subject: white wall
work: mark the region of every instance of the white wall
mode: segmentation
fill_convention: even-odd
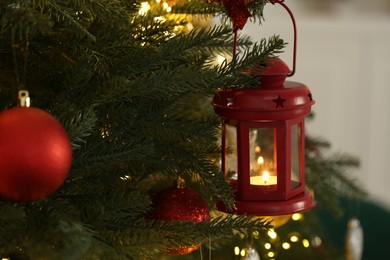
[[[298,26],[298,54],[296,75],[289,80],[302,82],[309,86],[317,103],[313,108],[317,118],[306,126],[309,134],[325,137],[332,143],[332,151],[346,152],[358,156],[361,160],[362,166],[354,174],[367,190],[372,198],[390,207],[390,61],[390,1],[380,0],[365,1],[361,0],[328,1],[316,0],[286,0],[286,4],[293,10]],[[265,21],[262,26],[248,23],[242,33],[249,34],[256,40],[274,34],[280,34],[287,42],[292,42],[292,26],[287,13],[278,5],[268,4],[265,10]],[[288,46],[281,58],[291,65],[291,54],[292,46]]]

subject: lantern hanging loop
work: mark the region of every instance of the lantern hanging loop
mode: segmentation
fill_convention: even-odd
[[[293,67],[291,73],[288,75],[286,76],[290,77],[294,75],[296,70],[296,61],[297,43],[297,28],[295,18],[291,10],[284,2],[284,0],[269,0],[271,4],[278,4],[282,6],[288,13],[291,19],[293,26],[293,31],[294,35],[293,42]]]
[[[314,102],[309,88],[302,83],[291,81],[286,81],[286,77],[295,75],[297,35],[295,19],[291,11],[285,4],[283,0],[268,0],[272,5],[279,4],[289,13],[294,28],[293,71],[280,58],[270,57],[264,60],[270,65],[255,64],[247,73],[254,77],[259,77],[259,88],[225,88],[221,88],[214,94],[213,101],[214,110],[222,119],[222,157],[221,164],[222,170],[235,196],[235,208],[231,210],[227,208],[223,202],[217,203],[217,208],[222,211],[242,215],[268,216],[285,215],[308,210],[314,207],[316,203],[311,193],[306,189],[305,180],[305,134],[304,119],[310,112]],[[237,30],[242,29],[250,14],[248,9],[256,0],[249,3],[245,0],[231,0],[223,2],[232,19],[234,36],[236,43]],[[236,13],[232,11],[235,7],[239,7],[240,12]]]
[[[284,0],[269,0],[270,3],[274,5],[277,4],[281,5],[288,13],[291,19],[293,26],[293,35],[294,33],[293,42],[293,67],[291,71],[286,77],[290,77],[294,75],[296,70],[296,62],[297,42],[297,28],[295,18],[291,10],[284,2]],[[233,42],[233,59],[234,61],[236,57],[237,41],[238,36],[237,35],[237,30],[235,30],[233,36],[234,37]]]

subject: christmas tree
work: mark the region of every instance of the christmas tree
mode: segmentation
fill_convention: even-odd
[[[29,202],[10,199],[1,191],[3,198],[0,202],[0,256],[6,259],[155,259],[167,253],[178,254],[191,251],[203,243],[217,251],[241,237],[245,241],[266,237],[272,223],[252,216],[214,215],[216,201],[221,201],[229,208],[233,208],[234,196],[219,167],[220,148],[218,143],[220,119],[213,114],[209,99],[218,88],[229,88],[258,86],[258,80],[243,72],[255,64],[278,55],[287,44],[276,35],[255,45],[246,35],[239,37],[237,43],[238,57],[232,61],[214,65],[215,56],[221,53],[232,53],[233,37],[232,31],[242,26],[242,19],[249,18],[244,14],[232,15],[232,10],[237,10],[232,1],[119,1],[5,0],[0,3],[1,30],[0,39],[0,108],[5,114],[17,105],[17,91],[25,89],[29,91],[33,107],[47,111],[61,123],[70,139],[73,156],[70,172],[60,187],[43,198]],[[345,169],[358,166],[358,160],[348,155],[323,156],[321,151],[330,146],[325,140],[307,138],[307,184],[314,191],[319,207],[331,208],[332,213],[340,213],[342,207],[338,195],[345,193],[355,196],[362,195],[362,191],[345,174]],[[186,199],[199,202],[188,218],[179,208],[186,207],[185,202],[176,199],[174,187],[178,181],[186,184]],[[216,14],[226,18],[222,25],[193,29],[189,25],[196,17],[210,18]],[[265,0],[251,2],[237,1],[245,5],[253,19],[261,20]],[[45,150],[39,145],[20,148],[22,153],[33,151],[40,154],[40,168],[51,166],[50,155],[39,153]],[[0,151],[19,164],[24,165],[18,152],[5,151]],[[27,180],[21,179],[14,189],[25,190]],[[30,128],[20,128],[20,132],[35,135]],[[1,170],[2,178],[10,173]],[[16,140],[11,137],[5,136],[3,140]],[[11,161],[4,161],[1,165],[8,165]],[[232,26],[229,17],[234,17]],[[165,217],[167,210],[171,217]]]

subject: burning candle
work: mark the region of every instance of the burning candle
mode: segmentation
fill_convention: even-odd
[[[254,185],[266,186],[271,185],[276,185],[277,183],[277,176],[269,175],[271,174],[267,171],[264,171],[262,175],[258,176],[251,177],[250,180],[251,184]]]

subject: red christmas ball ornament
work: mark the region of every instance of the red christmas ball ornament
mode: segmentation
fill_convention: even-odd
[[[161,190],[156,194],[153,200],[154,208],[150,215],[152,218],[165,221],[196,222],[209,221],[210,217],[208,205],[198,193],[187,187],[179,188],[174,187]],[[200,243],[195,245],[187,246],[182,246],[175,248],[168,249],[167,252],[174,255],[182,255],[190,253],[200,247]]]
[[[70,140],[65,130],[57,120],[48,113],[37,108],[21,107],[6,110],[0,113],[0,196],[4,198],[19,202],[31,202],[44,198],[59,188],[66,178],[71,166],[72,156],[72,149]]]

